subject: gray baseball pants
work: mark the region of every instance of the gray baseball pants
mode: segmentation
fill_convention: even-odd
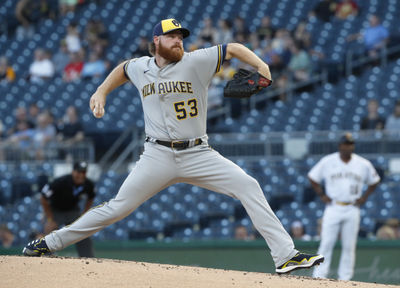
[[[53,216],[56,223],[61,226],[64,225],[68,225],[73,222],[80,217],[81,213],[80,209],[75,210],[65,211],[61,211],[53,209]],[[90,258],[94,257],[94,251],[92,242],[91,238],[86,238],[76,243],[75,242],[76,249],[79,256],[79,257],[83,257]]]
[[[177,150],[147,142],[145,146],[145,150],[135,167],[125,180],[115,197],[101,206],[91,209],[70,225],[51,233],[44,238],[51,251],[57,251],[86,238],[109,225],[114,223],[126,217],[147,200],[165,188],[173,184],[182,182],[194,185],[239,199],[250,217],[255,227],[264,238],[271,251],[272,257],[276,267],[281,265],[294,256],[298,251],[294,249],[294,243],[270,207],[257,181],[246,173],[238,166],[215,151],[206,143],[183,150]]]

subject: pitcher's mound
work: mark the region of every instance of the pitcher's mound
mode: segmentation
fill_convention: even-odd
[[[109,288],[116,287],[121,288],[125,287],[168,288],[189,288],[193,287],[204,288],[214,287],[219,288],[231,287],[240,288],[262,287],[285,288],[301,287],[314,288],[346,287],[352,288],[361,287],[365,288],[392,287],[387,285],[357,282],[348,282],[332,280],[318,280],[306,277],[273,275],[264,273],[222,270],[205,268],[145,263],[141,262],[113,260],[96,258],[92,259],[80,258],[44,257],[0,256],[0,280],[2,288],[28,287],[33,288],[59,288],[72,287],[77,288],[82,287]]]

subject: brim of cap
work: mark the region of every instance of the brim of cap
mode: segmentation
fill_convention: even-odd
[[[351,145],[356,143],[353,141],[343,141],[339,143],[342,144],[346,144]]]
[[[182,32],[183,38],[185,38],[189,36],[190,35],[190,31],[188,29],[184,28],[175,28],[177,29],[172,29],[162,34],[165,35],[174,31],[180,30]]]

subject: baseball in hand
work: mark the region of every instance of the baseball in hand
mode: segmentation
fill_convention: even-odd
[[[97,118],[100,118],[104,116],[105,111],[103,107],[98,109],[96,106],[93,111],[93,115]]]

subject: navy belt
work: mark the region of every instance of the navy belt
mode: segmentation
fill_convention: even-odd
[[[188,148],[191,147],[197,146],[203,143],[203,140],[200,138],[198,138],[192,141],[186,140],[162,141],[164,140],[151,139],[150,137],[146,137],[145,141],[148,142],[153,142],[166,147],[179,150],[183,150]],[[194,143],[190,146],[190,142]]]

